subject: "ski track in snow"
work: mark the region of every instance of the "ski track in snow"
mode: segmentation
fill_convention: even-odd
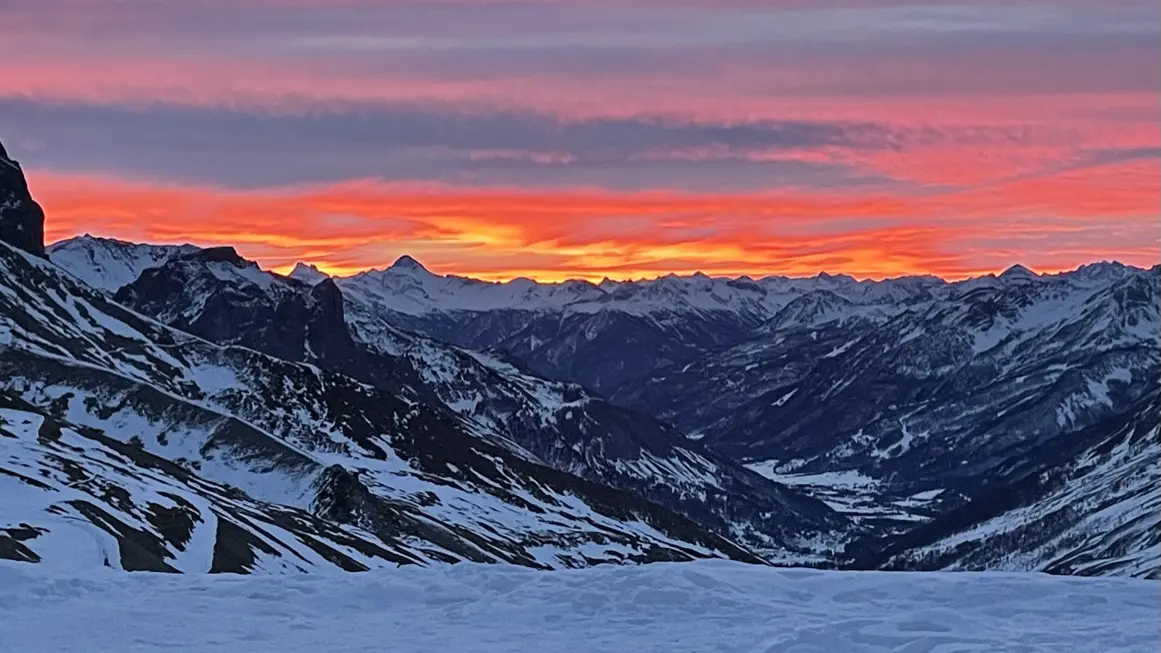
[[[50,574],[33,565],[0,561],[0,639],[6,650],[44,653],[131,652],[176,649],[192,652],[441,651],[455,652],[716,653],[928,652],[1119,653],[1158,651],[1158,583],[1120,579],[1095,579],[1025,574],[844,572],[765,568],[720,561],[538,572],[511,566],[464,564],[439,568],[407,568],[347,575],[255,576],[180,576],[100,570],[81,575]]]

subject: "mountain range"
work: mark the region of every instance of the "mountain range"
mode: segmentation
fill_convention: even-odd
[[[647,281],[489,282],[432,273],[406,255],[389,268],[337,278],[302,263],[287,277],[263,269],[231,248],[135,244],[85,235],[44,247],[42,217],[15,162],[0,158],[0,425],[0,479],[17,499],[0,502],[0,557],[175,571],[287,571],[482,560],[547,568],[719,556],[764,563],[856,568],[1036,570],[1067,574],[1157,577],[1161,574],[1161,415],[1161,266],[1146,270],[1105,262],[1051,276],[1015,266],[1001,274],[951,283],[931,276],[862,282],[846,276],[734,278],[668,276]]]
[[[612,405],[578,385],[547,380],[529,373],[521,362],[500,351],[470,351],[398,329],[328,279],[313,284],[263,271],[228,248],[206,250],[132,245],[83,238],[51,246],[50,257],[79,278],[89,280],[95,270],[142,269],[135,281],[114,290],[104,277],[89,284],[106,290],[117,302],[187,332],[221,344],[243,346],[287,360],[309,362],[432,407],[481,437],[507,444],[553,468],[646,497],[740,540],[782,555],[801,555],[819,548],[846,521],[825,504],[780,485],[689,440],[669,426],[639,412]],[[111,257],[116,263],[97,263]]]

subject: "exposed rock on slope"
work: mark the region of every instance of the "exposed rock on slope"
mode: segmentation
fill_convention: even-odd
[[[0,242],[4,242],[37,256],[45,256],[44,229],[44,212],[31,196],[22,170],[17,162],[11,159],[2,144],[0,144]]]
[[[400,538],[383,538],[324,519],[301,509],[253,500],[233,487],[205,480],[189,465],[184,466],[145,451],[140,445],[111,438],[100,430],[67,424],[6,392],[0,393],[0,511],[0,558],[78,569],[106,566],[122,570],[197,573],[293,572],[335,568],[351,571],[425,561],[425,556]]]
[[[1076,575],[1114,575],[1161,579],[1161,418],[1156,397],[1149,397],[1131,411],[1062,437],[1039,458],[1032,458],[1009,474],[1010,479],[973,498],[970,502],[894,540],[884,551],[874,546],[866,547],[859,565],[898,569],[941,570],[949,569],[1031,571]]]

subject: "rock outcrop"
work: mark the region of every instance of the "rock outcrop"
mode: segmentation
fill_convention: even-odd
[[[44,211],[31,196],[22,169],[18,163],[10,158],[2,143],[0,143],[0,240],[20,249],[41,257],[45,257],[44,230]]]

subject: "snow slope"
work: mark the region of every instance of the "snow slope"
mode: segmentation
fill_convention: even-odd
[[[347,570],[363,570],[425,560],[423,554],[402,541],[388,541],[362,530],[329,523],[303,510],[256,501],[227,486],[206,480],[190,469],[149,454],[141,448],[109,438],[99,431],[68,425],[5,393],[0,391],[0,557],[37,564],[57,570],[83,570],[106,566],[117,570],[198,573],[237,572],[246,569],[273,574]]]
[[[86,653],[153,651],[175,648],[196,653],[331,651],[594,653],[849,653],[896,652],[1151,653],[1159,649],[1157,583],[1131,580],[1063,578],[1037,575],[841,572],[760,568],[728,562],[705,562],[536,573],[512,566],[467,564],[438,568],[401,568],[344,576],[316,575],[289,577],[173,576],[113,573],[45,574],[31,566],[0,562],[0,641],[12,651]]]
[[[53,262],[97,289],[110,293],[137,278],[144,270],[159,266],[172,259],[197,250],[193,245],[170,246],[130,243],[113,239],[95,237],[86,235],[55,243],[46,249]]]
[[[1053,444],[1052,451],[1040,460],[1028,460],[1012,476],[1014,480],[903,536],[877,552],[882,566],[896,569],[1042,571],[1059,574],[1108,575],[1161,578],[1161,428],[1159,424],[1157,399],[1153,396],[1138,409]]]
[[[413,562],[503,561],[543,568],[722,555],[757,561],[752,555],[671,512],[635,496],[550,469],[465,431],[433,409],[310,365],[287,362],[239,347],[223,347],[161,325],[128,310],[48,262],[0,245],[0,390],[77,431],[83,427],[182,467],[217,486],[235,486],[245,498],[324,520],[326,528],[358,527],[391,549],[398,545],[417,553]],[[110,456],[103,450],[59,466],[59,455],[34,448],[28,434],[0,438],[0,475],[20,474],[25,485],[36,488],[39,474],[74,473],[80,478],[100,477],[103,488],[123,486],[100,465]],[[136,520],[151,509],[134,501],[159,495],[168,478],[115,497],[114,508]],[[0,526],[23,529],[19,506],[1,506]],[[269,545],[249,540],[244,571],[266,570],[248,560]],[[122,563],[129,538],[114,524],[105,531],[119,532]],[[93,525],[112,524],[103,515],[84,515]]]

